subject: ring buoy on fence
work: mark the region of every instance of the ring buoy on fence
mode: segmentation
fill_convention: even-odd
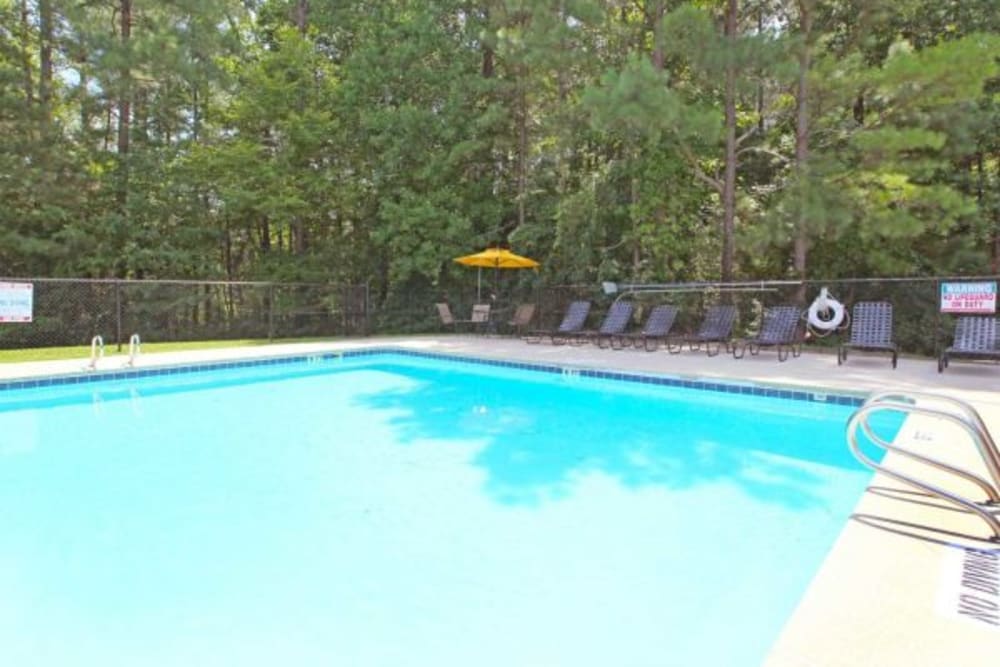
[[[810,327],[820,332],[829,333],[842,325],[845,318],[845,308],[841,303],[829,295],[827,288],[822,287],[819,295],[812,303],[808,309],[807,320]]]

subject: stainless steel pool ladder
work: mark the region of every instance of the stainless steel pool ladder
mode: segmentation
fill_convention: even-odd
[[[130,338],[129,343],[129,347],[128,358],[125,365],[129,367],[133,367],[141,351],[141,340],[138,333],[134,333]]]
[[[975,514],[987,524],[992,532],[991,541],[1000,542],[1000,451],[978,412],[967,402],[950,397],[927,393],[915,392],[883,391],[872,394],[850,417],[847,427],[847,438],[853,455],[865,465],[893,479],[921,490]],[[969,436],[975,445],[987,471],[989,479],[937,459],[925,456],[886,441],[874,432],[868,419],[877,412],[893,412],[920,415],[943,420],[960,426]],[[869,458],[861,451],[858,440],[858,427],[877,446],[959,477],[979,487],[986,496],[986,501],[977,501],[921,480],[910,474],[894,470]]]
[[[97,335],[92,338],[90,359],[88,364],[87,369],[92,370],[96,370],[98,361],[104,356],[104,345],[103,336]]]

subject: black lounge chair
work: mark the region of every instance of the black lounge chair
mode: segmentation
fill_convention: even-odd
[[[679,309],[672,305],[658,305],[651,310],[642,329],[638,332],[630,334],[622,334],[612,338],[612,347],[618,342],[620,349],[632,344],[638,350],[641,342],[642,346],[646,351],[655,351],[663,341],[668,342],[668,349],[673,353],[681,351],[679,346],[675,349],[669,345],[669,338]]]
[[[737,312],[736,307],[732,305],[716,305],[710,307],[706,312],[703,322],[698,332],[686,339],[692,351],[698,351],[703,343],[709,356],[714,356],[720,353],[723,344],[728,352],[731,348],[730,339]],[[713,352],[712,343],[716,344]]]
[[[998,323],[997,319],[991,316],[960,316],[957,321],[953,344],[942,352],[938,361],[938,371],[942,372],[949,364],[952,357],[972,360],[1000,360],[1000,349],[997,335]]]
[[[864,351],[882,351],[891,353],[891,361],[893,369],[897,368],[898,348],[893,339],[893,305],[888,302],[857,302],[852,309],[851,329],[849,340],[838,347],[838,365],[842,364],[847,360],[849,348]]]
[[[582,300],[570,303],[562,321],[558,328],[554,330],[535,330],[524,337],[528,343],[538,343],[547,337],[555,344],[565,342],[567,338],[583,330],[587,318],[591,307],[591,302]]]
[[[634,305],[630,302],[622,301],[615,301],[609,308],[598,330],[590,331],[581,331],[569,337],[574,342],[584,342],[589,340],[597,343],[600,348],[612,345],[613,337],[622,335],[631,320],[634,309]]]
[[[783,363],[788,357],[789,351],[795,358],[801,354],[801,346],[798,334],[802,313],[798,307],[785,305],[770,307],[764,310],[760,331],[754,338],[742,339],[733,344],[732,351],[734,358],[742,358],[748,349],[752,355],[758,354],[763,347],[775,347],[778,354],[778,360]]]

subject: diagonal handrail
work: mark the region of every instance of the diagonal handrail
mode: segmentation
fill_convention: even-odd
[[[992,541],[1000,541],[1000,521],[991,506],[1000,504],[1000,452],[978,412],[966,402],[950,397],[917,392],[886,391],[874,394],[848,419],[847,438],[853,455],[865,465],[891,478],[919,489],[966,509],[980,517],[993,531]],[[869,423],[869,417],[879,411],[887,411],[921,415],[944,420],[960,426],[974,442],[990,476],[989,480],[977,474],[891,443],[876,434]],[[978,486],[988,496],[985,503],[977,502],[945,489],[892,469],[872,459],[861,451],[857,433],[859,428],[877,446],[962,478]],[[922,400],[947,404],[952,410],[917,405]]]
[[[953,397],[925,392],[914,392],[883,391],[872,394],[865,403],[885,402],[890,401],[896,403],[914,403],[921,400],[942,403],[958,410],[965,427],[975,432],[973,439],[991,477],[995,488],[1000,489],[1000,450],[992,437],[988,428],[976,409],[967,402]]]

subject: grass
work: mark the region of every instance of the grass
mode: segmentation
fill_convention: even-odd
[[[158,343],[143,343],[141,347],[142,353],[166,352],[236,347],[265,346],[271,344],[313,342],[328,340],[320,338],[286,339],[281,340],[253,339],[172,342]],[[8,363],[76,359],[89,359],[91,352],[90,346],[68,346],[43,348],[0,350],[0,363]],[[111,356],[117,354],[127,355],[129,346],[123,344],[121,353],[117,353],[117,345],[110,344],[105,346],[105,356]]]

